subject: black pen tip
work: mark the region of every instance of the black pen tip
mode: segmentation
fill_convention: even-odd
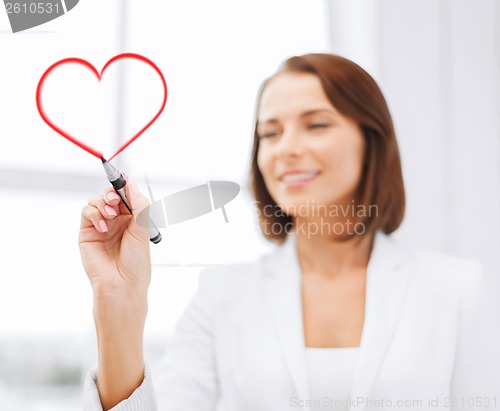
[[[101,159],[102,163],[106,163],[107,160],[103,157],[101,157]]]

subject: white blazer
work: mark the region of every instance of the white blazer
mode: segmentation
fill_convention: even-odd
[[[492,323],[494,306],[484,299],[485,282],[479,264],[472,260],[465,260],[406,247],[381,232],[377,232],[367,270],[365,314],[358,362],[352,383],[350,411],[393,409],[408,410],[500,410],[500,324]],[[177,325],[162,362],[153,366],[153,372],[147,367],[145,380],[129,399],[119,404],[112,410],[207,411],[211,410],[242,411],[310,410],[311,402],[305,353],[301,298],[301,273],[297,257],[295,236],[291,235],[277,251],[254,262],[204,270],[200,275],[199,288]],[[95,369],[86,380],[85,403],[87,410],[100,410],[95,381]],[[331,401],[335,401],[335,387],[332,386]],[[154,399],[153,382],[158,402]]]

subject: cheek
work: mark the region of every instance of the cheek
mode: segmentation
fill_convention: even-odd
[[[260,171],[265,180],[266,179],[270,172],[271,166],[270,156],[266,152],[266,150],[261,147],[259,147],[259,151],[257,155],[257,164]]]
[[[315,147],[316,158],[319,158],[323,165],[327,167],[331,171],[336,174],[341,170],[345,168],[351,161],[351,155],[346,149],[345,144],[341,144],[338,140],[322,146]]]
[[[338,140],[333,144],[323,147],[318,153],[324,163],[332,173],[332,177],[346,179],[358,179],[361,173],[364,153],[363,148],[363,140],[352,142],[352,136],[344,141]]]

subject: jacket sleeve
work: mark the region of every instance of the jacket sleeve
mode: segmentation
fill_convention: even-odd
[[[166,353],[163,358],[155,369],[155,384],[160,411],[215,411],[219,395],[219,384],[216,366],[214,340],[216,328],[217,276],[217,269],[206,269],[200,273],[197,292],[191,300],[176,326],[173,334],[168,343]]]
[[[493,281],[488,281],[479,263],[475,261],[469,261],[464,272],[462,302],[459,323],[459,331],[455,361],[452,380],[450,404],[453,411],[478,410],[500,410],[500,308],[498,304],[500,294],[498,289],[494,289]]]
[[[214,290],[215,290],[213,278],[210,274],[213,270],[203,270],[199,276],[197,293],[193,297],[176,325],[174,332],[167,345],[166,353],[162,359],[151,371],[146,364],[145,377],[141,385],[134,391],[130,397],[113,407],[111,411],[193,411],[215,411],[219,395],[219,388],[214,355]],[[102,411],[96,384],[96,369],[88,374],[85,384],[84,399],[84,411]]]

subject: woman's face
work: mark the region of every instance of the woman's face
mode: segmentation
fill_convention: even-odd
[[[360,128],[355,121],[342,115],[332,106],[325,93],[318,78],[314,74],[302,73],[281,73],[270,81],[263,91],[259,109],[257,131],[260,141],[258,156],[258,165],[267,188],[274,201],[292,216],[304,215],[311,210],[309,206],[351,204],[362,174],[364,151],[364,139]]]

